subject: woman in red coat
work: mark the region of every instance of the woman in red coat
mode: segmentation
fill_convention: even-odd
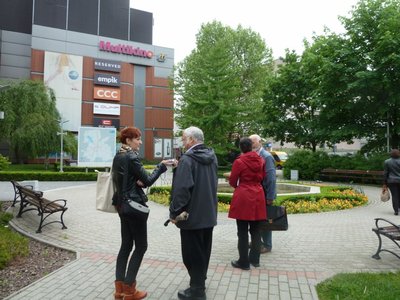
[[[259,267],[259,263],[261,242],[261,236],[259,228],[260,221],[266,219],[266,206],[264,192],[261,183],[265,175],[265,162],[256,152],[252,151],[252,141],[248,138],[242,138],[239,144],[242,154],[234,161],[228,184],[235,188],[228,216],[236,220],[237,226],[239,259],[231,261],[232,267],[250,270],[250,264],[255,267]],[[252,244],[249,252],[248,232],[250,232]]]

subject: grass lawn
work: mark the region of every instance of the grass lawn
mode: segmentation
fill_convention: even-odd
[[[394,273],[347,273],[339,274],[318,284],[316,288],[320,300],[340,300],[344,299],[349,300],[376,300],[380,299],[385,300],[396,300],[400,299],[400,272]]]

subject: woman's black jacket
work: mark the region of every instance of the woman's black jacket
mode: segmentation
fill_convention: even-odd
[[[113,205],[120,206],[123,200],[127,197],[131,199],[138,199],[138,195],[142,200],[141,201],[143,205],[148,200],[141,187],[136,184],[139,179],[144,185],[144,187],[150,187],[159,177],[163,173],[168,169],[164,164],[159,163],[151,174],[146,171],[139,159],[137,153],[131,150],[120,150],[115,156],[113,160],[112,171],[112,176],[115,192],[113,198]],[[124,188],[124,176],[126,176],[126,185]]]

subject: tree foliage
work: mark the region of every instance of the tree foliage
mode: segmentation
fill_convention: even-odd
[[[196,47],[192,52],[176,69],[173,87],[177,97],[176,120],[180,127],[197,126],[203,129],[207,144],[215,148],[218,153],[223,153],[230,149],[237,137],[255,131],[259,129],[259,122],[262,117],[261,113],[261,100],[267,75],[271,72],[271,64],[272,58],[270,50],[266,48],[265,43],[257,33],[239,26],[236,30],[225,26],[218,22],[203,24],[197,36]]]
[[[10,144],[10,148],[14,151],[17,159],[20,160],[24,158],[33,158],[42,155],[46,155],[57,148],[58,143],[57,132],[59,129],[59,114],[56,108],[56,100],[53,92],[47,89],[42,82],[27,80],[21,82],[12,84],[8,89],[0,93],[0,104],[5,113],[5,117],[0,124],[0,138],[7,140]]]
[[[265,122],[264,133],[268,136],[273,136],[277,140],[284,142],[293,142],[296,146],[301,147],[315,151],[317,146],[323,143],[327,138],[320,123],[320,103],[318,87],[318,82],[315,80],[314,69],[319,63],[313,61],[311,53],[304,52],[302,56],[297,55],[294,51],[291,52],[287,51],[284,60],[284,64],[280,66],[274,76],[270,77],[267,84],[264,96],[264,104]]]
[[[390,129],[391,144],[394,148],[399,146],[400,138],[400,92],[399,88],[400,82],[400,54],[399,50],[400,42],[400,0],[364,0],[357,4],[350,18],[341,18],[346,30],[346,37],[348,41],[348,51],[352,51],[353,58],[358,64],[353,73],[355,78],[350,83],[350,90],[359,97],[352,99],[358,112],[356,122],[369,125],[369,138],[371,142],[384,145],[385,124],[389,121]]]
[[[343,141],[351,142],[352,138],[368,138],[368,149],[382,149],[386,144],[385,139],[386,123],[390,123],[390,138],[392,147],[398,147],[400,142],[400,115],[399,111],[400,93],[398,87],[400,83],[400,54],[399,50],[400,40],[400,0],[360,0],[347,18],[340,18],[346,30],[344,34],[335,34],[326,29],[322,36],[314,36],[311,43],[305,42],[305,50],[301,56],[297,56],[292,52],[286,54],[284,65],[272,79],[268,81],[264,107],[268,122],[265,125],[265,131],[280,140],[315,150],[315,145],[326,142],[330,145]]]

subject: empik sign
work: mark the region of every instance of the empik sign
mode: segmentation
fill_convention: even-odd
[[[95,73],[94,78],[94,83],[99,85],[116,86],[120,86],[120,77],[119,75],[109,74],[103,74]]]

